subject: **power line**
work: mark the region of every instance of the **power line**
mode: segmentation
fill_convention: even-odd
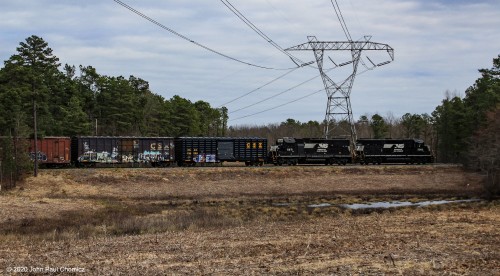
[[[359,19],[359,17],[356,11],[356,7],[353,5],[352,0],[349,1],[354,14],[354,17],[360,28],[363,34],[367,34],[364,29],[362,24],[361,23]]]
[[[271,6],[274,11],[275,9],[275,13],[278,14],[278,12],[280,17],[281,17],[291,25],[294,24],[288,17],[289,16],[287,16],[280,10],[275,7],[277,6],[275,6],[268,0],[265,1],[267,2],[269,6]]]
[[[286,55],[298,66],[300,65],[298,64],[304,64],[304,62],[290,54],[291,53],[287,52],[257,27],[247,18],[233,5],[227,0],[221,0],[222,3],[234,14],[249,27],[260,36],[270,44],[281,52]]]
[[[231,100],[220,105],[216,108],[219,108],[233,102],[242,98],[261,89],[266,86],[282,78],[299,68],[299,67],[295,68],[294,68],[287,72],[268,82],[263,85],[259,86],[259,87],[248,92]]]
[[[313,77],[294,86],[283,91],[268,97],[264,99],[254,103],[238,109],[233,111],[229,112],[229,114],[237,112],[243,110],[261,103],[271,99],[288,92],[294,89],[303,85],[308,82],[313,80],[317,78],[322,75],[317,75]]]
[[[311,96],[320,92],[324,91],[326,89],[321,89],[317,91],[316,91],[299,98],[293,100],[279,105],[268,109],[263,110],[258,112],[243,116],[233,119],[232,119],[228,121],[233,121],[249,117],[263,113],[273,110],[286,105],[293,103]]]
[[[352,41],[352,38],[350,34],[344,19],[339,6],[336,0],[335,1],[335,5],[333,0],[331,0],[332,5],[338,18],[344,33],[349,41]],[[337,10],[338,8],[338,12]]]
[[[233,121],[253,116],[270,111],[289,104],[293,103],[311,96],[320,92],[325,91],[325,89],[321,89],[319,90],[311,93],[282,104],[273,107],[254,113],[239,117],[234,119],[230,119],[229,121]],[[368,69],[356,74],[356,76],[360,75],[370,70],[371,69]],[[332,68],[327,71],[329,71],[335,68]],[[278,94],[282,95],[284,92]],[[315,78],[319,76],[319,75],[315,77]]]
[[[297,67],[285,68],[275,68],[258,65],[241,60],[227,55],[208,47],[193,40],[162,24],[148,16],[142,13],[123,2],[119,0],[113,0],[113,1],[129,10],[152,23],[165,30],[195,45],[213,53],[223,57],[243,64],[255,67],[264,69],[279,70],[289,70]],[[296,66],[299,67],[299,65]]]

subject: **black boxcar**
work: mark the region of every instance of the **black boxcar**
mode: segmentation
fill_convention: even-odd
[[[30,157],[33,162],[36,155],[38,159],[38,164],[42,167],[54,167],[69,166],[71,162],[70,157],[71,152],[70,149],[71,145],[71,141],[70,137],[44,137],[37,140],[37,153],[35,153],[35,140],[30,138],[30,145],[29,149]]]
[[[262,165],[265,161],[267,150],[267,140],[263,138],[256,138],[252,137],[248,138],[216,137],[180,137],[175,139],[176,161],[179,166],[192,166],[198,164],[213,164],[223,162],[245,162],[246,165]]]
[[[78,166],[105,164],[112,164],[134,166],[141,166],[145,165],[158,166],[168,166],[173,163],[175,159],[174,148],[174,139],[170,137],[114,137],[81,136],[72,138],[72,162]]]
[[[432,163],[434,158],[428,146],[424,142],[423,140],[415,139],[358,139],[357,142],[358,157],[361,164],[367,164],[371,163],[375,164],[386,163]]]
[[[302,164],[308,164],[321,163],[327,165],[335,164],[344,165],[352,162],[352,157],[350,149],[350,141],[347,139],[334,139],[312,138],[299,138],[285,137],[276,140],[276,145],[272,147],[269,156],[270,162],[279,165],[287,164],[291,165]]]
[[[175,149],[176,161],[178,166],[192,166],[198,163],[215,163],[220,162],[216,160],[217,150],[217,137],[180,137],[175,139]]]
[[[262,166],[264,163],[267,156],[267,139],[263,138],[251,137],[244,137],[240,138],[217,138],[217,159],[222,162],[224,161],[233,162],[245,162],[246,166],[258,165]]]

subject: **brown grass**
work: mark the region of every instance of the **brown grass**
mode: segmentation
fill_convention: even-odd
[[[338,208],[335,204],[393,199],[417,200],[441,198],[467,198],[481,196],[480,177],[455,166],[369,166],[324,167],[304,166],[305,167],[124,169],[47,170],[40,173],[40,177],[29,179],[17,189],[0,194],[0,269],[16,266],[71,266],[82,267],[92,274],[383,274],[427,275],[452,274],[496,275],[499,271],[500,209],[498,201],[372,211],[351,211]],[[314,208],[307,205],[329,202],[333,207]]]
[[[47,171],[42,172],[40,177],[28,179],[23,186],[24,190],[18,194],[33,198],[47,197],[76,198],[103,198],[160,200],[186,198],[231,198],[244,196],[249,197],[287,197],[293,195],[311,195],[316,196],[320,194],[339,195],[380,194],[452,194],[462,196],[481,193],[480,176],[465,172],[458,166],[442,166],[372,166],[366,167],[358,166],[334,167],[322,166],[283,167],[248,168],[242,167],[144,169],[94,169]]]

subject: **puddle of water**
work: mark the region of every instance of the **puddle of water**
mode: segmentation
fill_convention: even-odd
[[[423,206],[436,205],[454,203],[470,202],[481,201],[478,199],[470,199],[466,200],[446,200],[426,201],[413,203],[411,202],[402,202],[398,201],[390,202],[376,202],[365,204],[343,204],[338,206],[351,209],[377,209],[382,208],[382,209],[399,207],[414,206],[421,207]]]
[[[315,204],[307,205],[307,207],[312,208],[320,208],[329,207],[333,205],[329,203],[321,203],[319,204]]]
[[[383,209],[403,207],[413,206],[416,207],[420,207],[432,205],[436,205],[454,203],[473,202],[480,201],[480,199],[468,199],[464,200],[441,200],[429,201],[415,202],[403,201],[381,202],[362,203],[348,204],[340,204],[322,203],[305,205],[309,208],[323,208],[335,206],[343,208],[352,209]],[[279,207],[289,207],[293,205],[292,203],[282,202],[278,202],[276,203],[272,203],[272,206]]]

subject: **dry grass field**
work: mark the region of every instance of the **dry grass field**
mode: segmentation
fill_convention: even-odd
[[[338,204],[394,200],[409,201],[479,198],[483,194],[480,175],[463,171],[460,167],[443,165],[417,166],[392,166],[330,166],[266,167],[250,168],[236,167],[144,169],[126,169],[122,168],[90,169],[42,170],[38,178],[29,178],[15,189],[0,192],[0,274],[10,274],[15,270],[35,274],[46,272],[66,274],[70,268],[93,275],[236,274],[305,274],[370,275],[391,274],[414,275],[498,275],[500,271],[500,201],[483,201],[430,206],[380,210],[352,210],[343,208]]]

